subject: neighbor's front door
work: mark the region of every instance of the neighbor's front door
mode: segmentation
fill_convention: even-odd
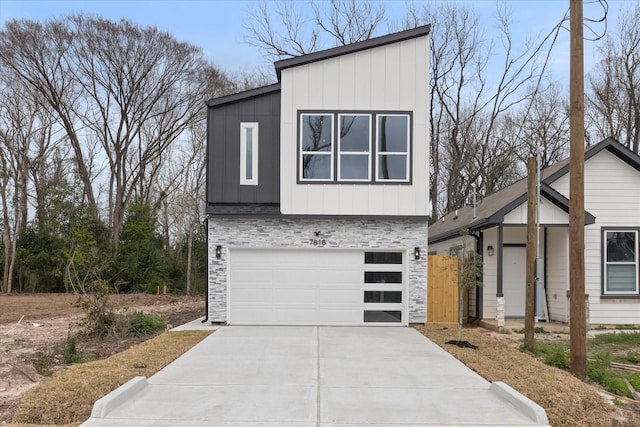
[[[503,290],[505,301],[505,317],[524,317],[525,313],[526,289],[526,247],[520,246],[505,246],[503,249]]]

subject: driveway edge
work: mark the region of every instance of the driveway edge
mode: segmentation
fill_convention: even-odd
[[[142,390],[148,385],[147,378],[143,376],[137,376],[130,380],[126,383],[99,399],[94,403],[91,415],[91,418],[105,418],[108,414],[110,412],[125,401],[130,399]]]
[[[491,382],[490,391],[495,393],[503,399],[506,400],[532,419],[538,424],[545,425],[549,425],[548,418],[545,409],[530,399],[520,393],[502,381]]]

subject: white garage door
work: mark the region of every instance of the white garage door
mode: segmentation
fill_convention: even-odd
[[[229,307],[228,324],[282,325],[406,325],[404,289],[405,265],[403,252],[368,252],[352,250],[335,250],[327,249],[305,250],[253,249],[230,249],[228,301]]]

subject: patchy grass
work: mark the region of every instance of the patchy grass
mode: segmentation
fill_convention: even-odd
[[[569,369],[570,365],[570,356],[569,347],[566,341],[561,341],[547,342],[536,340],[534,343],[534,348],[533,355],[543,360],[547,365],[558,368],[565,369]],[[521,346],[520,350],[524,352],[524,346]]]
[[[183,332],[167,332],[134,347],[105,359],[72,366],[55,374],[52,378],[27,393],[20,402],[14,415],[13,422],[28,424],[62,424],[79,423],[88,419],[95,401],[136,376],[151,376],[209,335],[209,331],[187,331]]]
[[[477,350],[466,349],[444,344],[448,340],[457,339],[457,331],[443,330],[436,325],[416,326],[417,331],[422,333],[489,381],[503,381],[540,405],[546,410],[551,426],[578,426],[611,427],[613,418],[617,412],[616,408],[600,397],[594,388],[564,371],[547,365],[529,354],[523,353],[504,340],[493,336],[490,332],[480,328],[465,328],[463,338],[478,346]]]

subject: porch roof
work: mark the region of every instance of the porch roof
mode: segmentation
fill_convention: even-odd
[[[476,218],[473,217],[473,207],[467,206],[446,215],[440,220],[429,227],[429,243],[433,243],[451,238],[458,235],[461,229],[478,230],[492,227],[503,223],[506,215],[527,202],[527,180],[523,179],[507,187],[484,198],[476,208]],[[569,210],[569,200],[543,181],[540,188],[541,196],[568,214]],[[596,220],[593,215],[585,210],[585,225],[593,224]]]
[[[429,227],[429,243],[435,243],[459,235],[460,229],[479,230],[489,228],[503,223],[506,215],[527,201],[527,179],[525,178],[488,196],[481,200],[476,208],[476,217],[473,216],[473,207],[466,206],[449,213]],[[569,159],[567,158],[541,171],[542,179],[540,188],[541,196],[550,201],[565,212],[569,213],[569,200],[551,187],[552,183],[565,174],[569,173]],[[585,161],[602,151],[606,149],[640,171],[640,157],[626,148],[613,138],[608,138],[585,150]],[[593,224],[596,220],[593,215],[585,210],[585,225]]]

